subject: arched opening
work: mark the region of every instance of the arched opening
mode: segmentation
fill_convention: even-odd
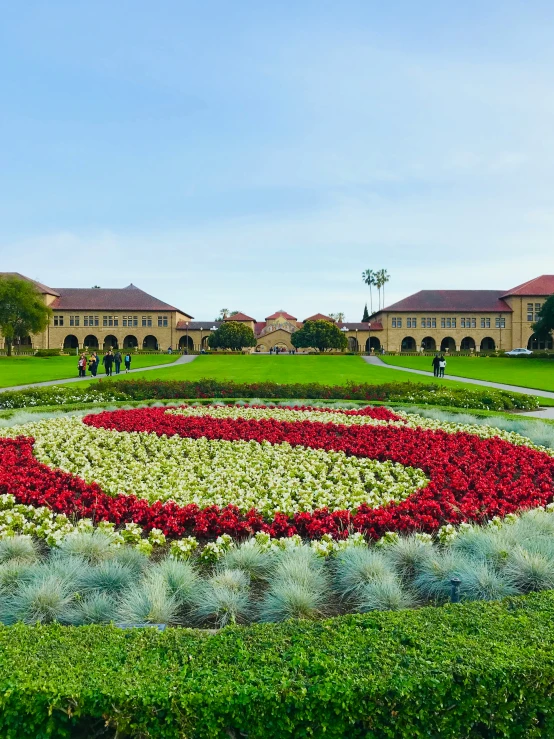
[[[117,338],[113,335],[109,335],[104,338],[103,350],[105,351],[118,349],[118,342]]]
[[[69,335],[65,337],[63,347],[65,349],[78,349],[79,345],[78,338],[74,335]]]
[[[193,349],[193,339],[189,336],[180,336],[178,347],[181,352],[185,351],[183,350],[192,351]]]
[[[281,342],[277,342],[273,347],[274,354],[275,353],[285,353],[289,351],[289,347],[285,344]]]
[[[495,351],[496,347],[494,339],[491,337],[486,337],[482,339],[480,346],[480,351],[483,352]]]
[[[201,350],[202,349],[207,351],[209,349],[208,338],[209,340],[209,335],[207,335],[202,338],[201,346]]]
[[[265,345],[263,344],[258,344],[255,349],[255,352],[258,353],[266,353],[267,351],[267,349]]]
[[[99,347],[99,343],[97,337],[93,335],[87,335],[84,340],[83,345],[85,349],[98,349]]]
[[[359,346],[356,337],[352,336],[350,336],[347,340],[347,347],[348,351],[354,352],[358,352],[359,350]]]
[[[534,333],[530,338],[528,342],[527,348],[530,350],[536,351],[553,350],[553,340],[551,334],[547,339],[537,337]]]
[[[365,351],[370,353],[372,349],[375,353],[381,350],[381,344],[379,339],[375,336],[372,336],[366,340]]]
[[[138,341],[135,335],[127,335],[124,339],[123,344],[123,348],[126,349],[136,349],[138,346]]]
[[[474,339],[470,337],[465,337],[466,338],[463,338],[460,347],[461,345],[461,351],[475,351],[476,345]]]
[[[434,338],[430,336],[423,338],[421,346],[424,352],[436,352],[436,342]]]
[[[412,352],[416,351],[416,343],[414,338],[410,336],[403,338],[401,345],[401,352]]]
[[[442,339],[440,348],[441,352],[454,352],[456,349],[456,345],[455,340],[451,337],[446,337]]]
[[[154,351],[158,350],[158,342],[155,336],[151,335],[147,335],[143,340],[143,350]]]

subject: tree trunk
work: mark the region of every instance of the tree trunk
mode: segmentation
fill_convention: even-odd
[[[12,356],[12,341],[7,339],[6,338],[7,352],[7,356]]]

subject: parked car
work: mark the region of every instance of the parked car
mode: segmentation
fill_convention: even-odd
[[[525,348],[515,348],[510,351],[504,352],[508,356],[523,356],[532,355],[533,353],[534,352]]]

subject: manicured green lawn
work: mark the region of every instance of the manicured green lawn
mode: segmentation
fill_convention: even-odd
[[[518,386],[549,391],[554,391],[554,360],[546,359],[531,359],[476,357],[448,357],[446,371],[447,375],[465,377],[503,383]],[[383,356],[382,360],[388,364],[421,370],[432,371],[432,357],[423,356]]]
[[[460,387],[475,388],[461,383],[448,380],[441,381],[434,378],[393,371],[387,368],[367,364],[359,356],[269,355],[208,356],[201,355],[191,363],[145,372],[133,373],[132,378],[173,380],[178,379],[196,380],[208,377],[220,380],[231,380],[248,383],[252,382],[271,381],[281,383],[308,383],[312,382],[334,385],[342,385],[350,381],[374,384],[402,382],[428,383],[437,383]]]
[[[36,382],[69,378],[78,376],[77,363],[77,356],[65,356],[42,358],[24,356],[16,357],[2,357],[0,359],[0,387],[7,387]],[[165,364],[175,361],[178,355],[169,355],[165,354],[155,355],[151,354],[141,355],[133,355],[132,367],[145,367],[160,364]]]

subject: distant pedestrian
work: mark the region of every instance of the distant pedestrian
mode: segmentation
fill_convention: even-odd
[[[79,377],[85,377],[86,375],[87,359],[85,354],[81,354],[79,357],[78,363],[78,367]]]
[[[124,358],[125,369],[126,373],[128,373],[130,369],[131,365],[131,356],[129,352],[127,352]]]
[[[97,355],[94,351],[89,360],[89,368],[91,375],[91,376],[96,377],[97,373],[98,366],[99,360]]]
[[[446,361],[443,355],[439,358],[439,377],[443,379],[445,375]]]
[[[115,353],[114,358],[114,362],[116,375],[120,373],[120,368],[122,361],[122,356],[119,350]]]
[[[437,377],[439,376],[439,370],[440,360],[437,354],[435,356],[432,361],[434,376]]]
[[[171,355],[173,351],[172,349],[172,345],[171,347],[170,345],[167,351],[168,354]]]
[[[104,364],[106,376],[112,376],[112,368],[114,360],[114,356],[110,349],[104,356],[102,360],[103,364]]]

